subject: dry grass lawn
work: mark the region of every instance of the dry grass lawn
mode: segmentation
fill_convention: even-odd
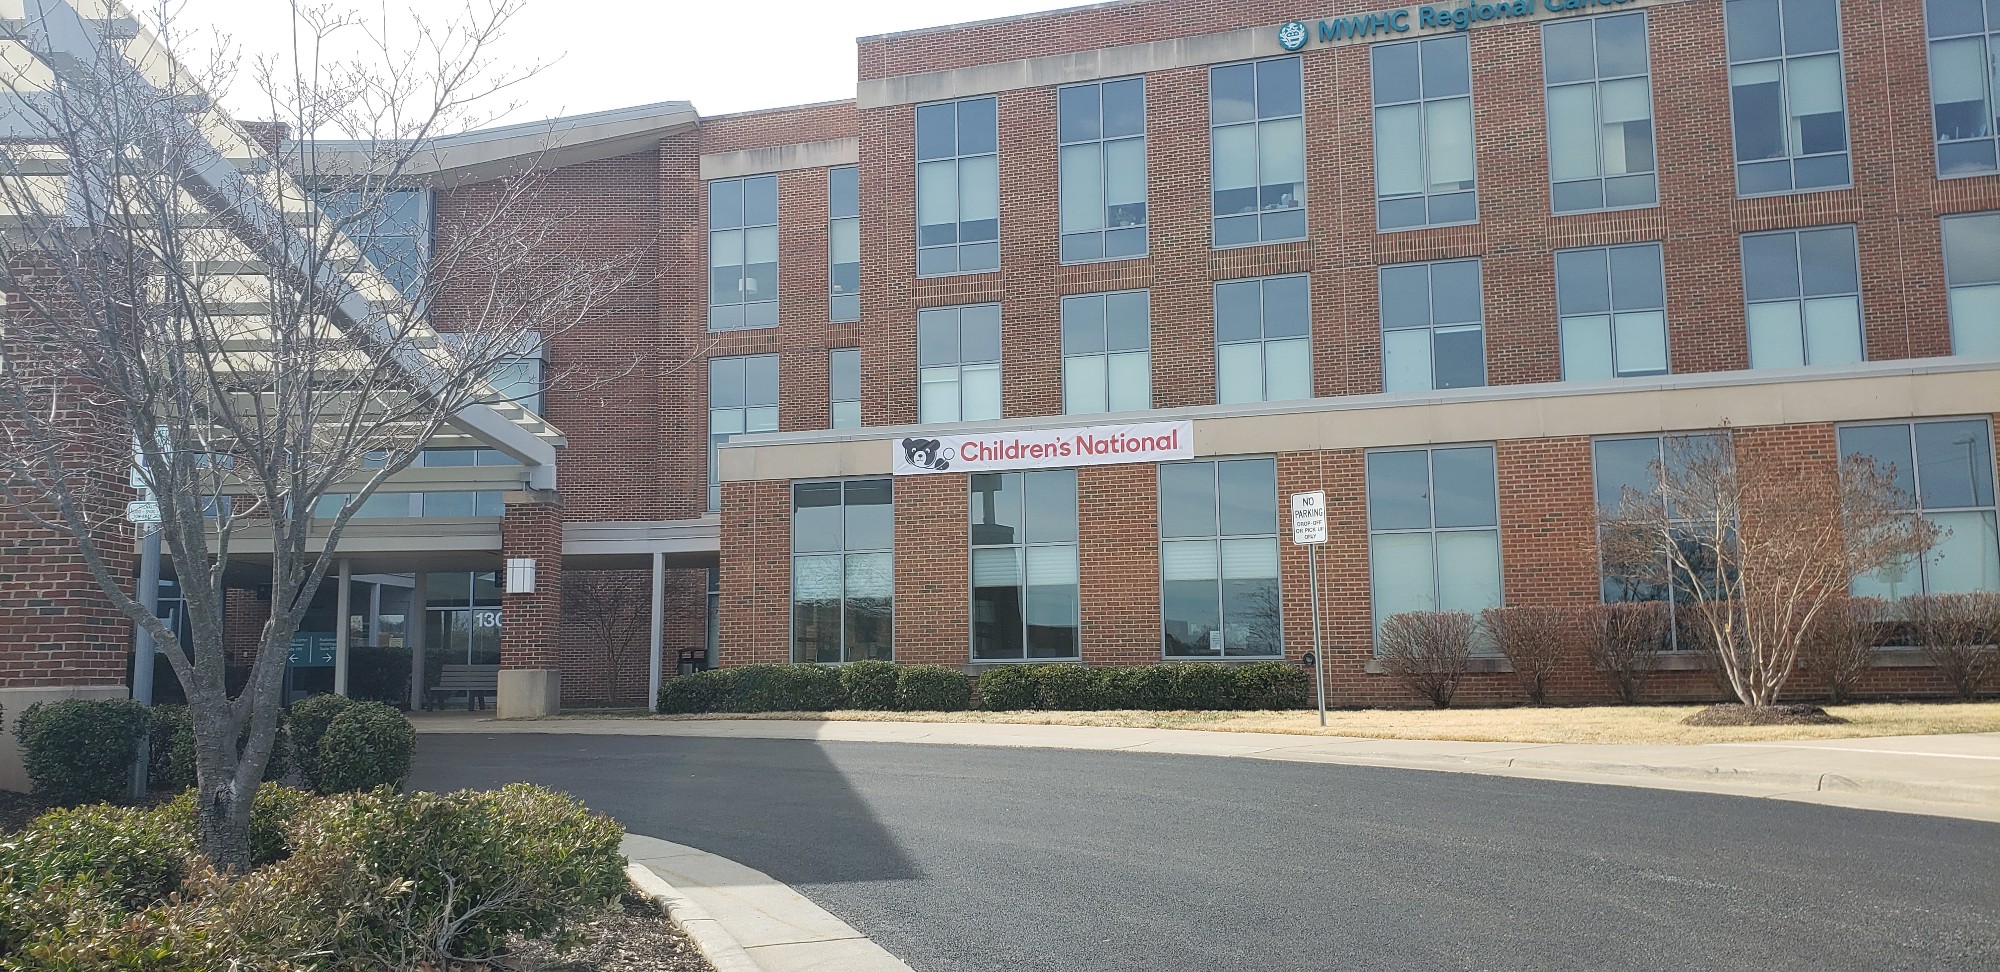
[[[1958,733],[2000,732],[2000,701],[1964,703],[1872,703],[1828,707],[1828,712],[1849,720],[1845,725],[1693,728],[1679,723],[1700,706],[1634,706],[1475,708],[1439,710],[1330,710],[1322,730],[1313,711],[1156,711],[1122,710],[1086,712],[890,712],[851,710],[817,713],[770,713],[656,717],[667,719],[780,719],[1082,725],[1264,732],[1379,738],[1568,743],[1688,744]]]

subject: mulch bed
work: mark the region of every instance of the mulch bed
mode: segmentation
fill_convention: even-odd
[[[1774,725],[1815,725],[1842,724],[1848,720],[1829,714],[1820,706],[1808,704],[1791,704],[1757,707],[1735,703],[1708,706],[1681,720],[1684,725],[1711,727],[1732,727]]]
[[[13,833],[19,831],[34,819],[53,806],[32,794],[0,790],[0,833]]]
[[[505,960],[495,963],[495,969],[523,972],[714,972],[713,967],[652,900],[635,893],[625,895],[619,908],[578,928],[580,944],[565,950],[548,941],[525,941],[512,943],[513,951]]]

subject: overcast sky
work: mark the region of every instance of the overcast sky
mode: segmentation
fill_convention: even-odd
[[[513,21],[499,58],[510,65],[553,59],[554,63],[512,94],[523,106],[507,118],[514,122],[672,100],[688,100],[706,115],[853,97],[856,37],[1069,6],[1082,0],[963,0],[944,6],[912,0],[747,0],[526,0],[526,9]],[[220,27],[245,54],[289,49],[290,4],[279,0],[182,0],[176,22],[183,32]],[[443,19],[462,9],[464,0],[409,0],[390,4],[390,9],[412,8]],[[226,102],[241,117],[257,118],[256,100],[246,77]],[[382,0],[331,0],[336,7],[382,13]],[[148,9],[151,0],[129,0],[136,9]]]

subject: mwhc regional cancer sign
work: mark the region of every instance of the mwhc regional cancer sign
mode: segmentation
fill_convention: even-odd
[[[909,436],[893,440],[895,475],[994,471],[1179,460],[1193,458],[1191,421],[1179,421],[985,433],[976,435]]]

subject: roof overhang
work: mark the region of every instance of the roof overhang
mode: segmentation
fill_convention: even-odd
[[[403,177],[415,184],[441,186],[475,183],[529,171],[540,171],[630,155],[656,147],[663,138],[694,129],[699,117],[690,102],[675,101],[475,130],[434,140],[431,149],[412,160]],[[333,171],[341,170],[344,156],[351,167],[365,172],[369,143],[350,141],[317,141],[312,148]]]

